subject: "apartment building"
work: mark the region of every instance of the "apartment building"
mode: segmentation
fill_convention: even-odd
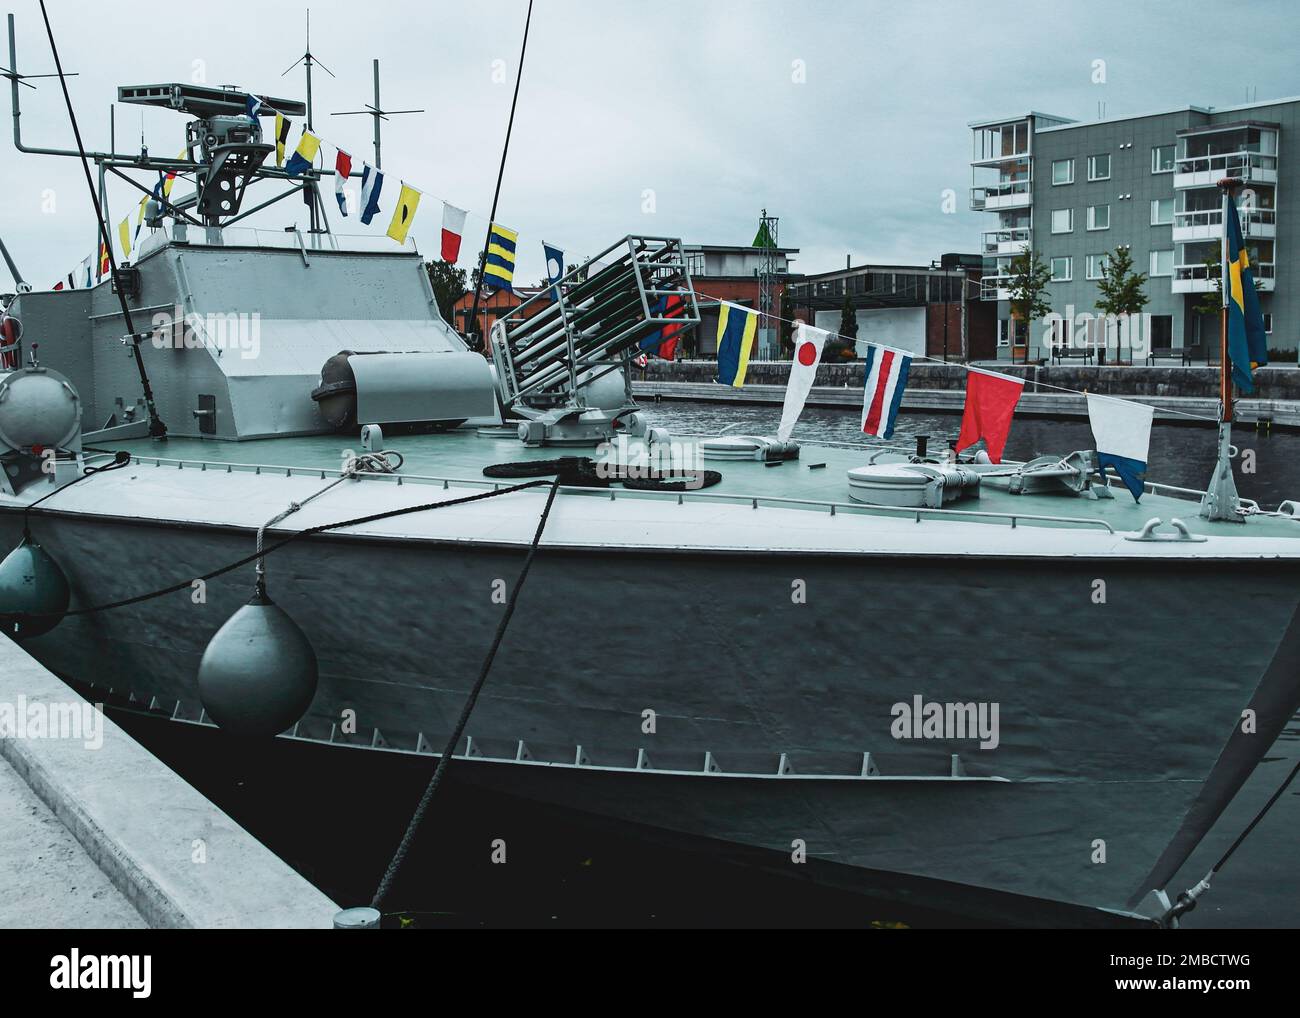
[[[1180,348],[1218,341],[1217,317],[1197,312],[1208,291],[1217,291],[1217,268],[1223,231],[1219,179],[1232,175],[1245,181],[1236,199],[1270,337],[1270,349],[1294,350],[1300,337],[1300,263],[1278,256],[1295,249],[1300,217],[1278,218],[1278,192],[1284,167],[1300,168],[1300,97],[1223,108],[1195,107],[1081,123],[1037,112],[973,122],[971,209],[989,213],[989,224],[981,239],[985,262],[980,297],[996,304],[999,359],[1046,356],[1048,322],[1012,323],[1007,288],[1012,258],[1029,244],[1052,270],[1047,300],[1056,315],[1096,314],[1097,286],[1106,257],[1118,247],[1127,247],[1136,271],[1148,273],[1149,346]]]

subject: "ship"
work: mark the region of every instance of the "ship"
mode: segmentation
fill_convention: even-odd
[[[631,395],[629,363],[654,337],[699,325],[699,302],[679,238],[626,235],[496,322],[482,343],[443,320],[417,243],[330,232],[316,186],[330,171],[314,168],[295,179],[273,164],[252,103],[301,114],[294,100],[179,82],[119,88],[118,101],[174,110],[189,119],[183,159],[31,148],[21,141],[16,77],[11,88],[18,151],[86,158],[113,172],[180,173],[195,189],[174,201],[150,190],[136,254],[96,285],[43,292],[21,286],[5,310],[8,370],[0,374],[0,551],[0,620],[7,634],[70,683],[171,723],[352,753],[440,756],[472,706],[451,754],[458,780],[725,852],[832,886],[1024,924],[1147,925],[1170,908],[1182,867],[1300,704],[1300,527],[1294,503],[1264,508],[1215,482],[1208,493],[1147,483],[1136,502],[1087,448],[1018,463],[894,443],[852,446],[758,435],[680,435],[651,423]],[[307,194],[314,228],[271,231],[240,225],[250,184]]]

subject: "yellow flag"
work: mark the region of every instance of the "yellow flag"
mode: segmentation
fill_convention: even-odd
[[[131,243],[131,237],[129,225],[129,214],[119,225],[118,231],[124,260],[129,258],[132,250]]]
[[[409,186],[403,180],[400,194],[387,235],[400,244],[405,243],[410,225],[416,213],[422,192]]]

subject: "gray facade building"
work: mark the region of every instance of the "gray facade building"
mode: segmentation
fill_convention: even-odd
[[[1036,112],[972,123],[973,139],[971,209],[990,213],[981,248],[986,259],[981,298],[998,302],[998,347],[1000,359],[1046,356],[1055,329],[1070,327],[1074,342],[1116,343],[1103,324],[1094,320],[1103,259],[1121,245],[1128,249],[1136,271],[1149,273],[1146,346],[1202,349],[1218,340],[1218,318],[1195,310],[1207,292],[1216,290],[1223,224],[1217,180],[1228,175],[1245,179],[1237,204],[1267,326],[1270,349],[1294,351],[1300,338],[1300,262],[1279,257],[1279,252],[1297,251],[1300,216],[1278,217],[1278,190],[1284,173],[1300,174],[1300,97],[1218,109],[1190,106],[1174,110],[1081,123]],[[1013,329],[1006,287],[1012,258],[1030,245],[1053,270],[1046,300],[1066,324],[1043,320]]]

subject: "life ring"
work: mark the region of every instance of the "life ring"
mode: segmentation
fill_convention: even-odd
[[[22,336],[22,325],[21,320],[14,316],[4,315],[0,320],[0,370],[17,370],[20,365],[18,344]]]

